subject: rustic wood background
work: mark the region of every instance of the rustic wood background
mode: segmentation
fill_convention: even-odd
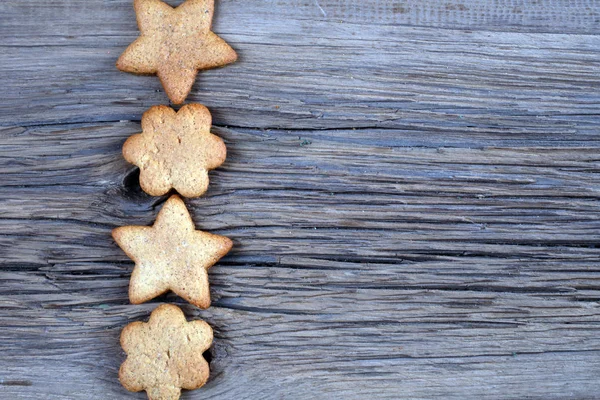
[[[202,102],[213,111],[214,131],[226,140],[229,153],[227,163],[213,174],[208,196],[188,202],[198,227],[233,238],[236,248],[210,271],[213,308],[198,311],[171,294],[139,307],[128,304],[127,289],[132,263],[109,237],[112,227],[152,223],[164,198],[151,198],[140,191],[137,170],[123,160],[119,151],[126,137],[140,131],[139,118],[148,107],[168,101],[157,79],[118,72],[113,64],[122,50],[138,35],[131,0],[3,0],[0,7],[0,399],[144,399],[145,393],[129,394],[118,384],[117,370],[124,357],[117,340],[126,323],[145,319],[159,302],[181,303],[189,318],[203,318],[215,328],[210,381],[204,389],[184,393],[183,399],[600,399],[600,0],[219,0],[214,29],[240,52],[238,64],[201,74],[188,101]]]

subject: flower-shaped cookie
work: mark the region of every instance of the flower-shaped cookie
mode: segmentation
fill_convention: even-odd
[[[177,112],[166,106],[154,106],[144,113],[142,120],[142,133],[131,136],[122,147],[125,160],[140,167],[140,185],[145,192],[153,196],[165,195],[172,187],[184,197],[198,197],[205,193],[209,183],[208,170],[215,169],[226,160],[226,148],[224,142],[217,136],[210,132],[212,118],[207,108],[199,104],[189,104],[184,106]]]
[[[130,282],[129,293],[130,301],[135,304],[142,303],[171,290],[192,304],[204,309],[210,307],[210,296],[207,270],[228,252],[232,246],[232,241],[226,237],[196,230],[184,203],[178,196],[172,196],[164,205],[157,217],[154,226],[125,226],[114,229],[112,235],[116,242],[135,263]]]
[[[117,68],[122,71],[143,74],[157,74],[169,98],[176,104],[181,104],[190,92],[198,71],[218,67],[234,62],[237,58],[237,54],[226,42],[210,31],[214,10],[214,0],[187,0],[175,9],[160,0],[134,0],[134,6],[141,35],[124,52],[117,61]]]
[[[200,320],[188,322],[183,313],[177,306],[165,304],[155,309],[152,313],[148,323],[138,322],[131,323],[124,328],[121,335],[121,346],[127,354],[127,358],[120,368],[119,378],[123,386],[128,390],[134,392],[145,390],[150,400],[175,400],[179,399],[182,388],[191,390],[199,388],[205,384],[209,376],[209,365],[202,355],[211,345],[213,338],[212,328],[205,322]]]

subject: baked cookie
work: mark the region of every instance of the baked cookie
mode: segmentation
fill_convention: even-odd
[[[234,62],[237,58],[237,54],[229,45],[210,30],[214,11],[214,0],[188,0],[175,8],[159,0],[134,0],[134,6],[141,35],[125,50],[116,63],[117,68],[122,71],[143,74],[157,74],[167,94],[173,103],[181,104],[190,92],[198,71],[218,67]]]
[[[127,325],[123,330],[121,336],[121,345],[128,357],[119,369],[119,378],[123,386],[128,390],[134,392],[145,390],[150,400],[176,400],[180,398],[181,389],[197,389],[205,384],[209,376],[209,365],[202,355],[211,345],[213,338],[213,332],[211,328],[206,322],[199,320],[188,322],[180,308],[173,305],[163,304],[155,309],[151,315],[148,323],[134,322]]]
[[[170,290],[196,306],[205,309],[210,306],[210,296],[207,270],[228,253],[232,246],[232,241],[226,237],[195,230],[194,224],[184,202],[177,196],[172,196],[164,205],[157,217],[153,227],[141,226],[127,226],[114,229],[112,235],[116,242],[135,263],[130,282],[129,297],[133,304],[143,303]]]
[[[211,122],[211,115],[207,108],[199,104],[189,104],[184,106],[177,112],[166,106],[154,106],[144,113],[142,120],[142,133],[131,136],[123,145],[123,155],[126,160],[140,168],[140,185],[145,192],[153,196],[166,195],[172,187],[184,197],[198,197],[205,193],[209,184],[208,171],[221,165],[226,159],[226,146],[220,138],[210,132]]]

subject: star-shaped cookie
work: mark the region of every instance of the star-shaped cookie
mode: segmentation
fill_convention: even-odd
[[[117,61],[117,68],[122,71],[143,74],[157,74],[161,81],[169,98],[176,104],[181,104],[190,92],[198,71],[218,67],[234,62],[237,58],[237,54],[229,45],[210,30],[214,11],[214,0],[188,0],[175,8],[159,0],[134,0],[138,26],[141,34],[124,52]]]
[[[213,339],[213,332],[211,328],[206,322],[199,320],[188,322],[183,313],[178,307],[173,305],[163,304],[155,309],[152,313],[148,323],[134,322],[124,328],[121,335],[121,345],[128,357],[119,369],[119,378],[124,387],[128,390],[134,392],[145,390],[150,400],[176,400],[180,398],[181,389],[197,389],[205,384],[209,376],[209,366],[202,353],[210,347]]]
[[[211,122],[211,113],[201,104],[189,104],[184,106],[177,112],[166,106],[155,106],[146,111],[142,118],[142,133],[131,136],[123,145],[123,154],[125,159],[140,168],[140,185],[145,192],[153,196],[162,196],[172,188],[184,197],[198,197],[205,193],[209,184],[208,171],[221,165],[226,159],[226,147],[221,139],[210,132]]]
[[[112,235],[116,242],[135,263],[130,282],[129,297],[132,304],[140,304],[171,290],[192,304],[204,309],[210,307],[210,296],[207,270],[228,253],[232,246],[232,241],[226,237],[195,230],[194,224],[184,202],[177,196],[172,196],[163,206],[152,227],[142,226],[126,226],[114,229]]]

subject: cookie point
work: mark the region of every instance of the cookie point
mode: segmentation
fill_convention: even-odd
[[[165,204],[170,204],[185,205],[182,198],[179,194],[174,194],[172,195],[171,195]]]
[[[125,227],[118,227],[113,229],[112,228],[111,235],[114,240],[118,242],[120,239],[122,235],[123,229]]]
[[[172,312],[179,312],[182,314],[183,314],[182,310],[177,306],[172,304],[165,303],[158,306],[153,312],[167,311],[168,310]]]
[[[236,51],[232,49],[232,53],[229,59],[230,60],[229,63],[233,63],[237,61],[238,59],[238,55]]]
[[[137,298],[133,293],[132,295],[131,290],[129,294],[129,299],[131,303],[132,304],[136,305],[143,304],[144,302],[144,300]]]
[[[210,296],[207,296],[207,297],[194,302],[193,304],[201,309],[206,309],[210,308],[211,304],[211,300]]]
[[[116,68],[121,71],[126,72],[125,68],[123,64],[122,57],[123,59],[123,54],[121,54],[115,63]]]
[[[232,240],[230,238],[226,237],[224,237],[224,241],[223,239],[225,253],[227,253],[232,249],[234,244]]]
[[[186,99],[191,89],[184,93],[181,93],[175,89],[169,88],[169,83],[167,83],[159,74],[159,78],[161,81],[161,83],[165,89],[165,91],[170,100],[172,104],[177,105],[181,105]]]

